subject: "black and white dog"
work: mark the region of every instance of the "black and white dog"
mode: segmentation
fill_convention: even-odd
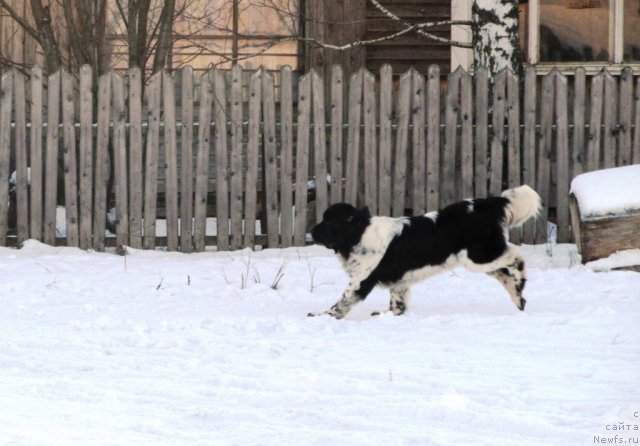
[[[507,241],[506,230],[510,227],[517,227],[538,214],[541,203],[539,195],[527,185],[503,191],[502,196],[466,200],[448,206],[437,212],[409,218],[372,217],[368,208],[358,209],[346,203],[334,204],[325,211],[321,222],[312,228],[312,236],[315,242],[334,250],[349,276],[349,284],[337,303],[324,313],[310,313],[309,316],[327,314],[339,319],[344,317],[356,303],[365,299],[376,285],[388,287],[391,295],[389,310],[395,315],[403,314],[407,308],[411,284],[460,265],[472,271],[486,273],[495,278],[504,286],[517,308],[523,311],[526,302],[522,295],[526,277],[524,260]]]

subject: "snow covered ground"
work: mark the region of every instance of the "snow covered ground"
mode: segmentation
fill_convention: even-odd
[[[135,251],[124,257],[69,248],[52,248],[30,240],[22,250],[0,249],[0,445],[169,445],[173,446],[220,445],[589,445],[620,437],[628,444],[640,443],[640,382],[640,273],[630,272],[595,272],[576,264],[573,245],[522,247],[529,269],[526,312],[517,311],[500,285],[491,278],[459,270],[436,277],[414,287],[410,315],[370,317],[369,312],[386,307],[388,295],[379,289],[345,320],[305,317],[308,312],[328,308],[342,291],[346,278],[333,254],[318,247],[256,252],[185,254]],[[275,290],[271,288],[281,268],[284,274]]]

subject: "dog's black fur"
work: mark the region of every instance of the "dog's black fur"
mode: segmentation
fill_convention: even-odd
[[[537,194],[527,186],[504,192],[503,196],[468,200],[453,204],[433,214],[408,218],[371,217],[368,208],[358,209],[346,203],[334,204],[324,212],[323,220],[312,229],[312,236],[315,242],[334,250],[350,277],[350,283],[342,298],[326,313],[337,318],[343,318],[354,304],[364,299],[377,284],[391,289],[390,311],[400,315],[406,310],[410,284],[461,264],[474,271],[485,272],[499,280],[507,290],[518,308],[523,311],[526,302],[521,294],[526,280],[523,261],[507,242],[505,231],[507,227],[521,224],[536,213],[540,203]]]

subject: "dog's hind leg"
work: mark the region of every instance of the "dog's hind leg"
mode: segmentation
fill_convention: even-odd
[[[527,301],[521,296],[526,282],[526,273],[524,261],[520,257],[516,257],[513,262],[488,274],[498,280],[498,282],[502,284],[509,294],[512,300],[518,309],[523,311]]]
[[[397,316],[404,314],[407,308],[410,298],[410,289],[408,285],[404,283],[396,284],[390,288],[390,305],[388,311]],[[377,316],[381,314],[381,312],[377,311],[372,313],[372,316]]]
[[[365,299],[375,286],[375,281],[370,278],[356,284],[351,283],[343,293],[340,299],[327,311],[320,313],[309,313],[308,317],[319,316],[326,314],[336,318],[337,319],[342,319],[351,309],[357,303]]]

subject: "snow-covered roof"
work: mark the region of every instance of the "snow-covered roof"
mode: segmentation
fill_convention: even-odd
[[[640,211],[640,164],[601,170],[582,174],[575,177],[571,184],[571,191],[578,200],[581,218],[612,216],[623,215],[633,211]]]

